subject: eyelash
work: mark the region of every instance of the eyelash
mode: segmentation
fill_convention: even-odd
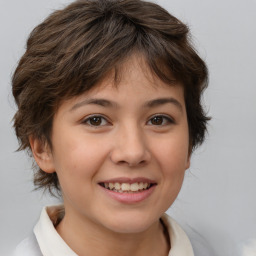
[[[82,123],[88,125],[92,127],[100,127],[105,126],[111,123],[103,116],[101,115],[92,115],[83,120]],[[147,122],[147,125],[150,121],[151,123],[151,124],[148,125],[155,126],[164,126],[170,124],[175,124],[175,122],[171,117],[164,115],[159,114],[151,117]],[[163,122],[160,124],[153,124],[152,122],[154,118],[155,119],[157,118],[161,118]],[[95,121],[99,121],[99,124],[92,124],[93,119],[99,119],[97,120],[93,120]],[[103,125],[102,123],[103,119],[105,123]],[[156,121],[158,120],[154,120]]]
[[[150,121],[151,121],[151,122],[152,123],[152,121],[155,117],[156,118],[162,118],[162,120],[165,120],[164,124],[161,123],[161,124],[151,124],[152,126],[164,126],[170,124],[175,124],[175,121],[169,116],[164,115],[160,114],[156,115],[155,115],[151,117],[147,123]]]
[[[81,122],[84,124],[86,124],[92,127],[99,127],[104,126],[110,123],[104,116],[100,115],[92,115],[88,117]],[[100,119],[100,123],[101,124],[97,125],[91,123],[93,119],[97,119],[95,118]],[[102,120],[106,121],[104,122],[106,123],[102,125]]]

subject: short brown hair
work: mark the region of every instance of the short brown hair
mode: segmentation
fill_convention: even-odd
[[[33,136],[38,139],[51,145],[51,133],[53,118],[60,104],[64,100],[81,94],[87,91],[97,84],[104,76],[112,70],[116,71],[123,60],[135,52],[142,54],[153,73],[166,83],[172,84],[174,78],[183,84],[189,129],[191,150],[204,141],[206,129],[206,124],[209,119],[205,114],[201,104],[201,95],[207,84],[207,68],[204,62],[195,51],[189,39],[189,31],[187,26],[156,4],[139,0],[79,0],[69,5],[62,10],[56,11],[33,30],[27,42],[27,48],[17,67],[12,79],[13,93],[18,109],[14,117],[14,125],[21,149],[31,150],[29,142],[29,136]],[[39,168],[35,173],[34,183],[37,187],[48,188],[51,192],[53,188],[60,190],[58,179],[56,173],[52,174],[45,173]]]

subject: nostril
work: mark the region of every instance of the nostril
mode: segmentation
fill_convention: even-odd
[[[128,163],[127,162],[122,160],[123,161],[118,161],[118,163],[116,164],[121,165],[128,165]]]
[[[131,167],[141,165],[139,166],[144,165],[149,162],[150,162],[151,156],[150,152],[145,148],[132,147],[121,145],[123,146],[118,146],[114,147],[110,154],[111,161],[116,164],[119,165],[126,165]]]
[[[138,166],[142,166],[146,164],[148,162],[144,160],[141,161],[137,162],[130,162],[127,164],[131,167]]]
[[[146,161],[144,160],[137,162],[133,161],[135,162],[130,161],[126,161],[122,160],[123,161],[119,161],[115,164],[120,165],[126,165],[130,167],[141,166],[142,166],[146,164]]]

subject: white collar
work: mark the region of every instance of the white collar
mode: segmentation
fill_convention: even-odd
[[[166,214],[164,214],[161,218],[163,221],[168,231],[170,239],[171,249],[168,255],[169,256],[194,256],[192,246],[188,237],[184,231],[179,225],[176,221]]]
[[[40,218],[34,229],[34,232],[41,251],[44,256],[78,256],[65,242],[58,233],[55,228],[52,221],[49,216],[47,212],[51,211],[51,212],[60,210],[63,206],[53,206],[51,207],[45,207],[42,211]],[[170,217],[166,214],[164,214],[161,219],[162,219],[168,231],[170,239],[171,249],[168,256],[194,256],[192,247],[190,242],[187,236],[180,226]]]

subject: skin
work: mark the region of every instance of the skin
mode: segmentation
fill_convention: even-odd
[[[88,255],[147,255],[151,256],[168,255],[169,247],[168,238],[164,235],[162,226],[159,221],[160,217],[172,204],[176,198],[182,185],[184,174],[190,163],[188,127],[183,88],[181,84],[167,85],[151,73],[141,56],[133,55],[122,65],[122,75],[117,87],[113,83],[113,73],[111,73],[89,92],[79,96],[63,102],[59,108],[54,118],[52,132],[52,149],[34,138],[30,139],[33,154],[39,166],[47,173],[57,172],[62,190],[65,209],[65,217],[57,227],[59,233],[66,242],[79,256]],[[136,203],[123,203],[111,198],[99,184],[100,182],[121,177],[132,178],[143,177],[154,181],[156,185],[148,198]],[[98,102],[87,103],[93,99],[103,99],[112,103],[108,106]],[[164,101],[159,103],[159,99],[169,99]],[[97,115],[95,121],[90,117]]]

